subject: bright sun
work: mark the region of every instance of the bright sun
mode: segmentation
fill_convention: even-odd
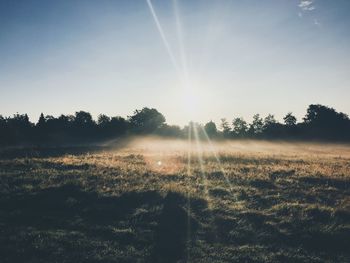
[[[183,93],[182,96],[183,103],[186,114],[189,119],[189,120],[193,120],[197,118],[199,113],[200,99],[199,94],[192,88],[186,88]]]

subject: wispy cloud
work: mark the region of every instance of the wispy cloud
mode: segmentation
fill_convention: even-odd
[[[315,0],[298,0],[299,3],[298,6],[300,9],[298,13],[298,16],[301,18],[305,17],[304,16],[304,14],[308,13],[316,9],[315,2]],[[313,24],[316,26],[321,26],[321,24],[317,18],[314,18],[313,20]],[[313,16],[315,15],[314,13]]]
[[[311,11],[317,8],[315,6],[314,4],[314,0],[300,0],[299,5],[298,5],[301,9],[303,11]]]
[[[314,19],[314,25],[319,26],[321,26],[320,22],[316,19]]]

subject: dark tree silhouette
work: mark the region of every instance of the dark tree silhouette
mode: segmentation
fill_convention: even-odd
[[[264,128],[264,125],[263,120],[258,113],[253,116],[253,120],[251,124],[250,125],[249,130],[249,134],[252,136],[256,136],[262,133]]]
[[[290,111],[289,113],[287,113],[285,117],[283,119],[286,126],[291,127],[295,126],[297,121],[296,117],[293,115],[292,114]]]
[[[225,118],[222,118],[221,121],[221,126],[220,124],[222,131],[224,139],[225,138],[229,138],[231,133],[231,128],[229,124]]]
[[[268,129],[276,124],[277,124],[277,122],[274,116],[275,115],[270,114],[266,117],[265,117],[263,125],[263,130],[264,130]]]
[[[304,122],[302,127],[303,133],[307,138],[318,138],[342,140],[350,138],[349,131],[350,125],[350,121],[348,115],[341,113],[337,112],[332,108],[318,104],[314,104],[309,106],[306,114],[304,118],[303,117]]]
[[[98,122],[97,120],[98,125],[100,128],[104,128],[108,127],[109,124],[111,120],[111,118],[106,115],[102,114],[101,113],[98,117]]]
[[[32,129],[33,125],[31,122],[30,124],[29,118],[27,114],[18,114],[18,113],[13,116],[13,118],[9,118],[6,120],[6,124],[8,131],[7,137],[10,142],[13,143],[21,143],[26,141],[32,139],[32,132],[31,127]]]
[[[97,121],[98,126],[98,130],[100,135],[99,137],[103,137],[101,138],[108,137],[106,138],[113,137],[123,135],[126,133],[129,125],[127,121],[123,118],[118,116],[116,117],[110,117],[106,115],[102,114],[101,113],[98,117],[98,123]]]
[[[274,115],[270,114],[264,119],[263,132],[262,137],[266,138],[267,139],[277,139],[282,137],[285,132],[284,130],[284,126],[275,119]]]
[[[38,121],[36,125],[38,128],[44,127],[46,123],[46,118],[45,118],[43,113],[41,113]]]
[[[346,114],[337,112],[332,108],[318,104],[314,105],[311,105],[308,107],[306,116],[304,118],[304,122],[310,124],[314,124],[321,125],[322,123],[325,124],[328,122],[337,123],[337,124],[344,123],[349,120],[349,118]]]
[[[135,110],[134,115],[128,117],[129,123],[130,121],[131,126],[135,131],[135,132],[143,134],[147,133],[151,133],[153,132],[162,126],[165,122],[166,121],[164,116],[154,108],[148,108],[146,107],[141,110]]]
[[[232,128],[233,136],[236,137],[242,138],[246,136],[248,131],[248,125],[246,121],[243,118],[239,117],[238,118],[234,118],[232,122],[233,130]]]
[[[80,111],[75,113],[74,122],[73,120],[74,133],[77,137],[77,135],[81,136],[82,140],[92,136],[96,131],[96,124],[93,119],[90,113],[84,111]]]
[[[78,126],[83,127],[88,127],[93,125],[94,123],[93,119],[90,113],[84,111],[80,111],[75,113],[74,123]]]
[[[109,135],[111,136],[124,135],[127,131],[129,127],[129,124],[123,117],[117,116],[113,117],[112,117],[110,121],[110,129],[111,131]]]
[[[292,139],[340,141],[350,141],[350,119],[347,115],[327,106],[317,104],[313,104],[308,107],[307,112],[301,123],[297,123],[295,117],[290,112],[283,118],[284,124],[278,123],[272,114],[262,119],[259,114],[254,115],[252,123],[248,124],[243,118],[234,118],[232,122],[232,129],[225,119],[221,120],[221,131],[217,131],[216,124],[212,121],[208,122],[203,128],[201,124],[192,122],[182,129],[178,126],[166,124],[164,116],[155,109],[147,108],[135,111],[127,120],[121,117],[111,117],[101,114],[96,123],[89,112],[79,111],[72,115],[60,115],[59,118],[41,113],[38,121],[35,125],[30,122],[27,114],[16,114],[11,117],[4,117],[0,114],[0,145],[41,144],[68,144],[92,142],[132,134],[157,134],[163,136],[167,136],[187,138],[191,129],[191,138],[205,139],[204,129],[210,138],[245,138],[268,139]]]
[[[206,123],[204,127],[204,129],[206,133],[209,137],[210,138],[216,137],[217,135],[217,129],[216,125],[213,121],[209,121],[211,122]]]

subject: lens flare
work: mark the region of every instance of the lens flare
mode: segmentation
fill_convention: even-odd
[[[165,45],[167,52],[170,58],[173,65],[178,73],[180,73],[181,72],[176,59],[169,43],[166,37],[163,29],[161,25],[159,20],[152,3],[151,0],[146,0],[152,16],[157,28],[162,40],[164,45]]]
[[[181,22],[179,8],[177,0],[173,0],[173,4],[177,36],[180,58],[180,64],[174,55],[174,54],[170,44],[159,21],[158,17],[152,4],[151,0],[146,0],[154,21],[171,61],[175,68],[179,77],[182,86],[181,89],[183,92],[183,103],[187,116],[191,120],[196,119],[199,113],[199,92],[195,90],[189,73],[187,55],[186,57],[185,46],[183,36],[183,30]],[[212,209],[212,201],[209,194],[208,187],[208,181],[206,176],[205,163],[203,159],[203,149],[199,134],[198,129],[196,124],[190,123],[189,127],[188,144],[188,152],[187,156],[188,160],[187,165],[187,172],[188,188],[190,185],[192,175],[191,170],[192,140],[192,133],[193,131],[196,147],[196,153],[200,170],[202,181],[204,188],[204,193],[207,200],[209,209]],[[211,142],[211,141],[205,130],[201,127],[203,133],[205,137],[225,179],[231,191],[232,191],[232,185],[223,168],[219,157]],[[190,187],[187,194],[187,210],[188,214],[187,245],[190,246],[190,215],[191,211],[190,202]],[[189,262],[189,247],[187,247],[187,259]],[[159,161],[157,162],[159,167],[163,164]]]

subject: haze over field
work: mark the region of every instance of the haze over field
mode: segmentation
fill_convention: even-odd
[[[349,104],[350,56],[349,33],[350,19],[348,15],[350,4],[348,0],[328,1],[323,0],[209,1],[167,1],[155,0],[151,2],[165,37],[169,45],[165,45],[146,1],[2,1],[0,3],[0,92],[1,114],[10,115],[16,112],[29,113],[31,120],[36,121],[43,110],[45,114],[56,115],[82,110],[90,111],[95,118],[100,113],[126,116],[132,114],[133,110],[144,106],[155,107],[167,116],[167,123],[185,125],[191,118],[203,123],[211,119],[217,122],[223,117],[242,116],[249,121],[256,112],[263,114],[272,113],[280,120],[285,113],[291,111],[300,119],[304,114],[304,109],[313,102],[331,106],[342,112],[350,112]],[[183,69],[189,77],[189,84],[183,86]],[[174,67],[174,60],[181,72]],[[170,49],[173,57],[168,55]]]

